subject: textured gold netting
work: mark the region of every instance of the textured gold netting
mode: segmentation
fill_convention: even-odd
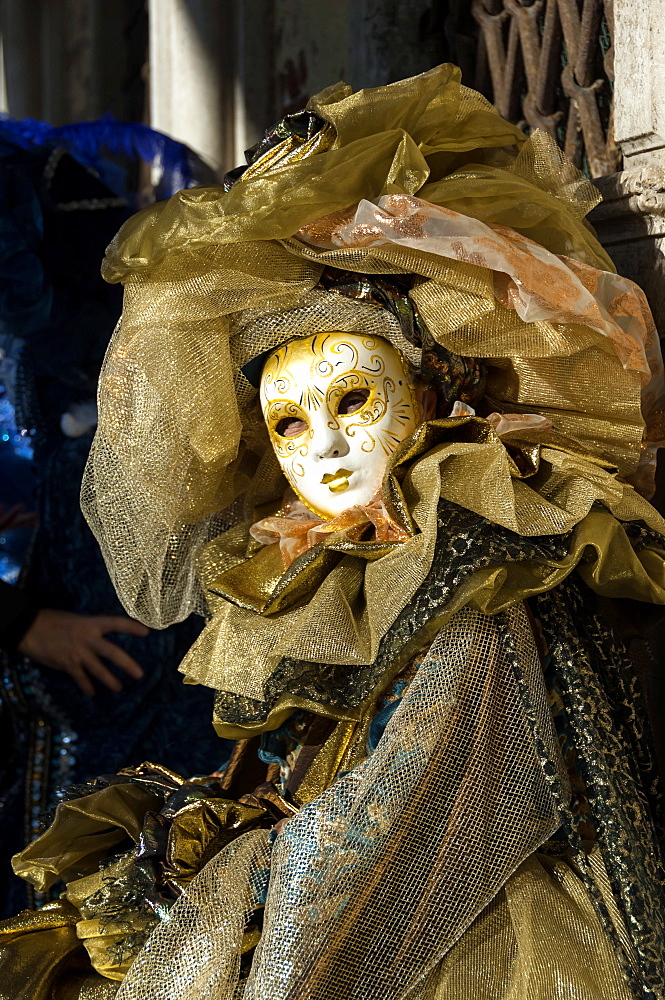
[[[468,610],[461,611],[437,636],[373,755],[339,779],[286,824],[269,856],[262,835],[249,835],[211,861],[135,961],[118,994],[118,1000],[230,1000],[238,995],[248,1000],[323,1000],[475,997],[496,1000],[594,1000],[630,997],[615,957],[570,857],[536,853],[558,827],[568,794],[563,764],[557,774],[547,770],[546,759],[559,760],[539,659],[525,611],[520,604],[498,619]],[[250,906],[248,885],[270,864],[270,881],[262,934],[244,990],[238,983],[240,942]],[[594,853],[588,864],[605,896],[601,862]]]
[[[511,481],[503,446],[492,443],[451,447],[453,458],[444,459],[436,448],[415,466],[403,485],[420,532],[373,563],[349,554],[329,573],[309,601],[263,618],[243,605],[209,594],[213,617],[183,662],[183,672],[198,682],[261,701],[266,681],[282,658],[295,650],[306,660],[324,663],[362,664],[375,660],[380,639],[422,581],[430,565],[436,542],[435,498],[442,492],[466,506],[470,503],[466,484],[474,480],[487,505],[494,505],[494,519],[504,518],[515,531],[522,525],[510,521],[510,507],[501,508],[502,488]],[[580,542],[572,541],[570,555],[555,572],[552,565],[531,566],[519,577],[505,579],[504,570],[471,578],[455,594],[447,614],[472,598],[490,611],[554,585],[575,567],[587,561],[588,545],[598,545],[598,557],[589,562],[588,584],[609,596],[622,597],[630,593],[638,599],[663,602],[665,577],[653,564],[646,571],[638,565],[630,547],[617,547],[612,528],[620,528],[608,512],[596,511],[586,515],[597,495],[623,519],[639,518],[650,506],[632,491],[616,491],[616,479],[600,468],[594,482],[583,464],[577,477],[573,457],[569,468],[541,479],[541,492],[549,492],[552,504],[517,480],[529,495],[521,496],[520,511],[527,525],[537,519],[543,533],[565,530],[580,521]],[[214,579],[215,569],[231,560],[227,552],[218,553],[223,540],[213,543],[208,570]],[[468,478],[459,482],[458,451]],[[251,563],[242,567],[249,584],[252,571]]]
[[[468,997],[474,1000],[540,1000],[598,997],[619,1000],[631,996],[621,976],[610,945],[602,930],[587,891],[569,858],[551,856],[537,852],[521,864],[492,902],[470,927],[466,934],[429,976],[427,981],[409,1000],[457,1000]],[[588,860],[596,871],[599,884],[606,889],[605,902],[612,898],[597,847],[589,849]],[[560,972],[562,966],[565,970],[565,983]]]
[[[109,249],[104,272],[109,281],[124,281],[140,273],[155,275],[168,258],[186,267],[211,244],[238,245],[248,241],[288,238],[305,225],[368,198],[395,192],[418,193],[434,203],[447,204],[466,215],[510,226],[557,253],[565,253],[597,267],[613,270],[612,262],[583,218],[602,199],[594,185],[568,161],[547,134],[538,132],[529,137],[502,118],[482,95],[460,85],[460,70],[448,64],[389,86],[352,93],[346,85],[330,88],[310,100],[309,107],[327,122],[328,145],[297,145],[276,165],[272,155],[253,165],[252,172],[225,195],[218,186],[178,192],[169,202],[148,208],[129,221]],[[439,201],[439,184],[447,190]]]

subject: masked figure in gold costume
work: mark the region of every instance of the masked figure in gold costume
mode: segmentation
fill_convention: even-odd
[[[374,1000],[623,1000],[665,997],[665,908],[658,838],[659,796],[640,699],[627,653],[606,618],[624,600],[665,604],[665,524],[648,502],[655,451],[663,435],[663,367],[656,333],[641,291],[618,275],[584,220],[596,192],[540,132],[526,139],[444,65],[411,80],[356,94],[339,84],[267,134],[225,187],[188,191],[131,219],[107,253],[105,277],[125,283],[125,310],[102,373],[99,428],[83,487],[83,504],[129,612],[156,627],[201,610],[208,623],[182,665],[186,681],[216,688],[216,731],[238,741],[226,771],[187,781],[151,763],[71,791],[46,832],[15,859],[15,869],[43,889],[62,879],[66,893],[39,914],[25,914],[1,928],[12,996],[104,997],[126,1000]],[[81,939],[96,972],[77,966]]]

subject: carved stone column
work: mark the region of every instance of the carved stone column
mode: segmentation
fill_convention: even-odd
[[[595,180],[604,200],[593,212],[590,217],[601,241],[612,257],[619,271],[641,285],[647,295],[661,336],[665,333],[665,157],[662,149],[651,164],[630,168],[610,176]]]
[[[594,179],[605,200],[590,216],[601,241],[615,261],[618,270],[642,286],[647,296],[662,339],[665,335],[665,74],[661,57],[665,48],[665,0],[614,0],[614,136],[623,156],[624,170],[610,176]],[[659,460],[658,489],[655,504],[665,512],[665,461]]]
[[[604,203],[596,209],[591,218],[601,240],[612,256],[619,270],[640,284],[648,296],[661,336],[665,336],[665,73],[662,60],[665,49],[665,0],[614,0],[614,138],[623,155],[624,171],[595,181],[604,197]]]
[[[665,0],[614,0],[614,67],[615,85],[614,130],[616,142],[620,145],[626,167],[649,165],[656,159],[665,162],[665,74],[662,61],[665,44]]]

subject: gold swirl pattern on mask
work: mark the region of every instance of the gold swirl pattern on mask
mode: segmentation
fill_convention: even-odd
[[[331,416],[328,425],[331,429],[342,429],[348,437],[354,437],[358,430],[366,432],[361,448],[366,454],[372,453],[378,444],[388,458],[404,438],[400,432],[407,424],[411,415],[418,410],[411,379],[401,354],[397,352],[404,376],[398,385],[393,378],[384,375],[385,363],[379,352],[381,345],[378,337],[363,336],[363,346],[372,353],[369,361],[361,364],[358,349],[346,338],[330,341],[336,335],[333,331],[308,338],[291,340],[272,353],[264,368],[262,395],[265,400],[272,387],[283,397],[265,402],[265,417],[273,447],[281,459],[292,459],[290,468],[283,468],[288,480],[295,489],[297,480],[304,477],[304,468],[297,463],[296,455],[307,456],[313,433],[309,428],[289,439],[276,431],[280,421],[288,417],[308,423],[307,412],[327,406]],[[344,396],[353,389],[368,389],[369,395],[364,404],[348,416],[338,412],[338,406]],[[348,354],[348,368],[326,389],[314,381],[317,377],[328,378],[334,373],[334,366],[325,353],[342,356]],[[313,381],[305,384],[292,371],[291,366],[305,362]],[[373,433],[367,428],[375,427],[388,413],[390,403],[390,422]],[[395,394],[401,389],[401,398],[391,401],[390,396]],[[288,394],[299,395],[296,400]]]
[[[417,410],[415,399],[410,380],[399,386],[388,375],[380,381],[371,379],[361,372],[350,372],[328,390],[328,397],[331,413],[335,413],[337,404],[346,393],[356,388],[367,388],[370,393],[365,403],[350,415],[339,414],[334,418],[336,427],[342,427],[348,437],[354,437],[358,430],[365,432],[366,439],[361,446],[362,451],[368,454],[372,452],[378,443],[386,456],[390,456],[404,438],[403,429]],[[390,408],[389,424],[376,429],[375,435],[368,430],[375,427],[388,413]],[[390,396],[397,393],[398,388],[406,389],[401,398],[390,400]]]
[[[283,458],[287,458],[296,454],[306,455],[308,450],[306,436],[311,434],[308,428],[300,434],[292,437],[286,437],[278,433],[276,429],[281,420],[289,418],[307,423],[306,412],[295,401],[288,399],[277,399],[270,403],[266,416],[266,421],[276,453]]]

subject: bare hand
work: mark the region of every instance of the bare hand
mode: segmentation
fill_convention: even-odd
[[[140,679],[144,674],[139,664],[122,649],[105,638],[106,633],[111,631],[146,637],[150,629],[133,619],[123,616],[88,616],[51,609],[42,609],[24,636],[18,647],[20,653],[47,667],[67,672],[84,694],[91,696],[96,692],[90,677],[95,678],[111,691],[118,692],[122,690],[122,684],[107,668],[102,661],[101,656],[126,672],[131,678]]]

